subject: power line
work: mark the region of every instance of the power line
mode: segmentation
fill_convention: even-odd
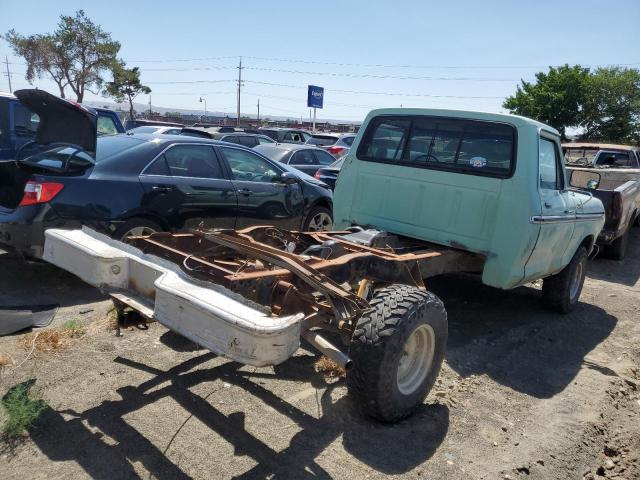
[[[373,68],[403,68],[426,69],[516,69],[560,67],[565,64],[553,65],[421,65],[399,64],[375,64],[359,63],[337,62],[332,62],[292,59],[272,58],[268,57],[246,56],[245,58],[260,60],[279,62],[308,64],[338,66],[344,67],[347,66]],[[633,66],[640,65],[640,61],[630,63],[587,64],[576,63],[580,66],[593,68],[598,67]]]
[[[350,94],[375,95],[395,96],[418,97],[449,98],[472,99],[500,99],[505,98],[502,96],[474,96],[452,95],[438,95],[422,93],[383,92],[347,90],[337,89],[330,89],[331,92]],[[250,83],[262,85],[275,86],[290,88],[306,89],[306,86],[295,85],[256,81],[249,80],[245,80],[246,83]]]

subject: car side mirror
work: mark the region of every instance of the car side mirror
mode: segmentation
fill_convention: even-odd
[[[584,188],[588,189],[593,190],[597,189],[601,180],[601,175],[596,172],[574,170],[571,175],[569,184],[573,187],[580,188]]]
[[[286,185],[290,185],[298,182],[298,179],[296,175],[291,172],[283,172],[280,176],[275,178],[274,180],[280,183],[282,183]]]

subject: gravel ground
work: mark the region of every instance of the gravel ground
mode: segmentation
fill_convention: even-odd
[[[128,328],[119,338],[109,329],[110,305],[97,291],[64,272],[44,264],[26,265],[8,254],[0,255],[0,304],[60,303],[52,329],[74,319],[88,330],[60,353],[29,353],[22,334],[0,338],[0,352],[14,362],[0,372],[0,394],[19,382],[35,378],[35,389],[49,405],[35,429],[19,441],[0,446],[0,479],[242,478],[408,478],[565,479],[640,479],[640,228],[634,231],[627,261],[596,260],[591,264],[579,307],[569,316],[560,316],[543,308],[536,284],[505,293],[484,286],[471,276],[455,276],[430,280],[428,287],[441,297],[448,309],[450,334],[446,360],[435,388],[415,415],[394,425],[382,425],[359,415],[347,394],[344,380],[326,377],[314,369],[315,355],[303,348],[284,365],[266,368],[247,367],[218,357],[153,323],[148,329]]]

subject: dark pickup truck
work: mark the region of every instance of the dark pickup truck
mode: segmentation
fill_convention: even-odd
[[[563,146],[571,186],[587,190],[603,203],[605,210],[605,224],[598,238],[597,242],[612,259],[621,260],[625,258],[630,228],[640,225],[640,148],[622,145],[589,143],[570,143]]]

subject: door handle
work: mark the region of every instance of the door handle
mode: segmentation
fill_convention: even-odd
[[[564,213],[567,214],[574,214],[577,212],[574,210],[565,210]]]
[[[253,192],[249,189],[240,189],[239,188],[238,193],[246,196],[250,196]]]
[[[544,204],[545,207],[547,208],[551,208],[552,206],[551,204],[545,201]]]
[[[161,185],[156,185],[152,187],[152,191],[153,191],[161,193],[167,193],[171,191],[173,187]]]

